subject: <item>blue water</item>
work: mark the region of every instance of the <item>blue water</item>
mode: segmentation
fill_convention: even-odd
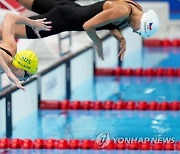
[[[164,139],[173,139],[177,141],[180,140],[180,125],[179,121],[180,117],[180,111],[73,111],[48,110],[44,111],[40,111],[33,113],[16,124],[13,128],[13,138],[28,138],[32,139],[39,138],[53,138],[58,139],[63,138],[70,139],[74,138],[81,139],[96,139],[97,135],[101,133],[109,133],[109,138],[147,138],[151,139],[155,138]],[[176,77],[112,77],[96,77],[95,79],[86,81],[84,84],[78,86],[76,90],[73,91],[71,99],[74,100],[103,100],[101,101],[110,100],[117,101],[121,99],[126,101],[131,100],[138,101],[142,100],[149,101],[171,101],[180,100],[180,78]],[[167,67],[180,68],[180,52],[179,48],[145,48],[143,55],[142,67],[145,68],[151,67],[155,68],[160,67]],[[180,153],[176,151],[136,151],[104,150],[100,151],[92,150],[21,150],[8,150],[4,153],[55,153],[61,154],[84,153],[88,154],[93,153],[132,154],[138,154],[145,153],[149,154]],[[1,149],[0,153],[3,152]]]
[[[165,68],[171,67],[175,68],[179,68],[180,66],[180,47],[156,47],[150,48],[146,47],[145,49],[144,47],[143,56],[142,67],[145,68],[153,67],[154,68],[162,67]]]
[[[94,83],[93,85],[91,81],[88,81],[84,84],[78,87],[77,90],[72,93],[72,100],[102,100],[100,101],[111,100],[115,101],[122,100],[126,100],[124,101],[130,100],[139,101],[143,100],[148,101],[159,101],[157,102],[166,101],[171,101],[180,100],[180,78],[176,77],[124,77],[126,76],[121,77],[117,77],[111,76],[112,77],[103,76],[105,77],[100,76],[102,77],[96,77],[95,80],[95,85]]]
[[[152,101],[169,101],[180,100],[180,93],[179,95],[180,87],[180,77],[128,77],[122,76],[124,77],[96,77],[94,81],[91,80],[87,81],[83,84],[78,86],[76,90],[72,94],[72,100],[101,100],[103,101],[108,99],[111,100],[116,101],[120,99],[127,100],[132,100],[137,101],[141,100]],[[180,48],[170,47],[166,48],[160,47],[149,48],[145,47],[143,52],[142,67],[147,68],[151,67],[153,68],[157,68],[161,67],[166,68],[172,67],[173,68],[180,68]]]
[[[56,110],[54,111],[50,110],[45,111],[40,111],[35,117],[34,114],[25,119],[18,124],[13,133],[13,138],[28,138],[32,139],[39,138],[54,138],[58,139],[62,138],[71,139],[96,139],[97,135],[101,133],[109,133],[110,138],[112,139],[120,137],[125,138],[155,138],[157,137],[165,139],[166,138],[174,138],[174,140],[180,140],[180,122],[179,124],[180,112],[178,111],[117,111],[64,111]],[[26,128],[26,130],[23,129]]]

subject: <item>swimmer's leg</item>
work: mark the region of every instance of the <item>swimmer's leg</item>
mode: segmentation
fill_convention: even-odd
[[[19,3],[29,10],[32,10],[32,6],[34,2],[34,0],[17,0]]]
[[[19,3],[29,10],[34,12],[38,14],[43,14],[48,12],[55,7],[57,2],[54,0],[17,0]]]

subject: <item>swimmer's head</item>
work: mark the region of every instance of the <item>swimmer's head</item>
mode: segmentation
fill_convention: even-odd
[[[158,30],[160,25],[159,24],[159,20],[157,14],[156,15],[155,11],[151,10],[146,11],[148,12],[143,13],[142,17],[141,18],[140,25],[140,29],[136,31],[136,32],[144,38],[150,37],[154,35]]]
[[[37,73],[38,67],[38,58],[36,54],[31,50],[24,50],[26,51],[21,51],[16,54],[12,62],[12,65],[17,68],[18,68],[19,71],[18,71],[17,70],[16,76],[20,79],[25,80],[31,76]],[[22,71],[19,70],[24,70]]]

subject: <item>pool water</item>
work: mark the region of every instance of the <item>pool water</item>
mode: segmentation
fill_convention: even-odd
[[[125,100],[132,100],[137,101],[141,100],[150,101],[171,101],[180,100],[180,94],[179,96],[180,86],[180,77],[124,77],[126,76],[120,77],[109,77],[103,76],[105,77],[97,77],[93,80],[88,80],[83,84],[78,86],[76,90],[75,89],[71,95],[72,100],[102,100],[102,101],[107,100],[111,100],[116,101],[120,99]],[[173,68],[180,68],[180,47],[155,47],[151,48],[145,47],[142,54],[143,57],[141,63],[143,68],[157,68],[161,67],[166,68],[172,67]]]
[[[72,100],[102,100],[100,101],[110,100],[115,101],[122,100],[129,101],[127,100],[140,101],[155,101],[159,102],[166,101],[171,101],[180,100],[180,78],[176,77],[127,77],[123,76],[123,77],[106,76],[96,77],[94,82],[96,83],[94,84],[93,85],[92,81],[88,81],[84,84],[78,87],[77,90],[72,93]]]
[[[145,68],[151,67],[156,68],[160,67],[167,68],[169,67],[178,68],[180,67],[180,60],[179,62],[180,56],[180,47],[152,47],[154,48],[149,47],[145,47],[143,51],[143,59],[141,63],[142,63],[142,67]]]
[[[33,113],[15,125],[13,129],[13,138],[28,138],[32,139],[39,138],[53,138],[58,139],[62,138],[69,139],[96,139],[97,135],[101,133],[109,133],[111,139],[116,138],[151,138],[173,139],[176,141],[180,141],[180,122],[179,124],[180,115],[180,111],[81,111],[83,110],[77,111],[45,110],[44,111],[40,110],[34,113]],[[79,85],[75,91],[71,94],[71,100],[99,100],[103,101],[108,100],[119,101],[117,100],[150,101],[155,101],[159,102],[166,101],[170,102],[172,101],[180,101],[180,78],[176,77],[119,77],[109,76],[111,77],[101,76],[90,79],[81,85]],[[167,67],[180,68],[180,53],[178,48],[152,48],[154,49],[145,48],[143,55],[142,67],[145,68],[151,67],[155,68],[160,67]],[[64,154],[68,153],[72,154],[73,153],[108,153],[117,154],[115,153],[132,154],[151,153],[156,154],[173,153],[170,151],[144,151],[136,150],[138,151],[118,150],[103,150],[101,151],[91,150],[16,150],[9,150],[4,153],[60,153]],[[177,151],[173,151],[174,154],[178,153]],[[4,151],[0,151],[0,153]]]
[[[13,133],[13,138],[28,138],[32,139],[41,138],[53,138],[58,139],[62,138],[69,139],[96,139],[97,135],[101,133],[109,133],[110,139],[121,138],[155,138],[159,137],[164,139],[169,138],[178,141],[180,140],[180,125],[179,120],[180,116],[179,111],[132,111],[76,111],[44,110],[46,111],[41,111],[37,114],[32,115],[20,122],[16,128]],[[26,130],[23,128],[26,127]]]

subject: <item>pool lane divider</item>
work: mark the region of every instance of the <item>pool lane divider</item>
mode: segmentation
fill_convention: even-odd
[[[151,39],[145,39],[143,43],[144,46],[149,47],[180,47],[180,39],[166,39],[168,38],[164,39],[157,39],[153,38]]]
[[[98,76],[145,76],[160,77],[164,76],[171,77],[180,77],[180,68],[174,69],[176,68],[145,68],[147,69],[139,68],[134,69],[130,68],[124,68],[118,67],[116,68],[99,68],[95,69],[95,75]]]
[[[175,150],[180,151],[180,142],[178,141],[168,141],[164,142],[154,141],[153,142],[147,141],[138,142],[133,140],[127,142],[123,141],[119,142],[115,142],[114,140],[107,140],[102,144],[100,140],[96,140],[82,139],[83,140],[75,139],[68,139],[70,140],[62,139],[37,139],[33,140],[29,139],[20,139],[16,138],[12,139],[6,138],[0,138],[0,149],[85,149],[100,150],[104,149],[109,150]]]
[[[101,101],[88,101],[90,100],[84,101],[75,100],[77,101],[63,100],[64,101],[49,100],[41,100],[39,106],[40,104],[39,108],[43,110],[43,109],[47,109],[51,110],[55,109],[56,110],[96,110],[162,110],[160,111],[165,110],[175,111],[180,110],[180,102],[178,101],[167,102],[167,101],[160,102],[152,101],[151,102],[141,101],[136,102],[134,101],[124,101],[120,100],[116,102],[109,100],[103,102]]]
[[[100,147],[99,142],[98,140],[87,140],[69,139],[71,140],[61,139],[58,140],[54,139],[37,139],[33,140],[27,139],[11,139],[3,138],[5,139],[0,139],[0,149],[96,149],[106,149],[113,150],[117,149],[118,150],[126,150],[124,149],[133,150],[180,150],[180,142],[165,142],[167,143],[159,142],[161,143],[157,142],[152,143],[148,142],[143,142],[141,143],[135,142],[125,143],[127,142],[116,143],[112,140],[108,141],[108,144],[103,148]]]

